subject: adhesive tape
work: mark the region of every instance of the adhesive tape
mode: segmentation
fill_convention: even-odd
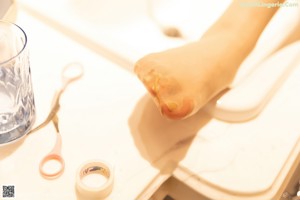
[[[88,161],[82,164],[79,168],[76,174],[76,189],[79,194],[86,199],[103,199],[109,195],[112,191],[113,187],[114,177],[112,169],[109,164],[99,160],[91,160],[93,161]],[[83,182],[82,179],[86,176],[90,174],[97,174],[97,173],[107,178],[106,182],[102,185],[98,187],[90,187]]]

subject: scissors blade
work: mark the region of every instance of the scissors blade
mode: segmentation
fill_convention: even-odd
[[[60,106],[61,105],[57,104],[55,105],[54,105],[46,119],[39,125],[30,131],[28,134],[30,134],[39,130],[44,127],[51,122],[54,117],[56,116],[58,111],[59,111],[60,107]]]
[[[63,69],[62,76],[64,80],[63,86],[56,92],[54,96],[52,101],[52,105],[53,105],[51,110],[45,121],[30,131],[28,134],[35,132],[44,127],[51,121],[53,121],[56,130],[59,134],[58,120],[57,113],[60,108],[60,102],[59,104],[60,98],[61,96],[69,84],[74,81],[77,80],[82,77],[83,73],[83,68],[81,64],[79,63],[72,63],[68,65]],[[68,76],[67,72],[71,69],[77,69],[77,74],[70,76]]]
[[[58,118],[57,114],[53,116],[52,121],[56,130],[57,133],[59,133],[59,129],[58,122],[59,121]]]

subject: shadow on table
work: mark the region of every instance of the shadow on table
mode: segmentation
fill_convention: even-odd
[[[193,116],[183,120],[171,120],[162,116],[153,101],[149,95],[145,95],[137,104],[128,121],[134,141],[141,155],[151,163],[155,167],[161,170],[165,170],[167,169],[172,170],[176,167],[178,162],[184,158],[194,138],[198,132],[203,127],[212,119],[208,114],[201,110]]]

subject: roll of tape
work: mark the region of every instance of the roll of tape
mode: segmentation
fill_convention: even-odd
[[[112,191],[113,187],[114,177],[113,171],[110,165],[102,161],[98,160],[91,160],[93,161],[88,161],[82,164],[79,168],[76,174],[76,189],[79,194],[86,199],[103,199],[109,195]],[[82,179],[89,174],[100,174],[105,177],[107,178],[106,182],[102,185],[98,187],[90,187],[83,182]]]

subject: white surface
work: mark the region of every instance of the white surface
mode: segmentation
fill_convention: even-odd
[[[160,49],[184,43],[163,38],[158,30],[153,37],[157,36],[158,40],[141,37],[137,30],[153,30],[154,26],[143,22],[144,18],[137,18],[138,13],[133,12],[122,19],[127,23],[118,23],[120,19],[113,18],[111,22],[98,20],[103,16],[88,15],[87,11],[102,9],[97,14],[105,12],[104,19],[114,16],[113,12],[107,11],[105,6],[91,7],[90,1],[50,1],[22,0],[23,8],[34,16],[95,51],[91,52],[53,31],[34,19],[22,14],[19,21],[30,34],[32,54],[31,55],[32,71],[38,111],[38,121],[44,119],[50,105],[55,86],[59,81],[60,71],[65,63],[76,60],[82,61],[86,68],[86,75],[67,90],[62,99],[62,108],[59,114],[63,139],[63,154],[66,160],[66,170],[62,177],[54,181],[43,180],[38,173],[38,162],[52,146],[54,139],[51,135],[54,129],[50,126],[26,139],[18,148],[1,151],[0,164],[0,182],[16,184],[18,189],[17,195],[23,199],[75,199],[74,182],[76,168],[86,160],[100,157],[113,163],[116,168],[116,183],[111,199],[133,199],[147,185],[157,172],[156,168],[164,169],[181,160],[181,164],[192,176],[187,178],[197,177],[197,180],[204,180],[207,186],[231,194],[258,195],[271,189],[278,190],[274,186],[278,176],[284,168],[298,141],[300,130],[298,121],[300,112],[299,83],[300,72],[298,66],[259,116],[253,120],[245,123],[233,124],[212,119],[207,113],[201,111],[191,118],[177,122],[162,119],[152,101],[144,96],[145,90],[142,85],[132,74],[113,64],[99,57],[95,53],[108,52],[115,63],[118,59],[125,61],[130,69],[133,61],[141,55],[156,48]],[[107,4],[120,5],[115,12],[132,10],[141,12],[130,4],[111,2]],[[106,39],[118,37],[120,33],[124,36],[123,40]],[[98,26],[101,21],[105,28]],[[145,159],[151,160],[151,165]],[[147,45],[141,41],[148,41]]]
[[[107,56],[113,61],[131,70],[136,60],[149,53],[180,45],[198,39],[213,22],[219,17],[231,1],[177,0],[128,0],[124,1],[118,0],[107,1],[91,0],[84,1],[74,0],[55,0],[50,2],[43,0],[20,0],[24,8],[50,25],[60,30],[84,45],[90,47],[95,51]],[[273,69],[266,81],[258,76],[266,77],[271,68],[270,59],[265,59],[282,45],[287,43],[287,37],[300,25],[300,6],[298,7],[280,9],[264,31],[255,49],[241,66],[232,84],[232,91],[228,92],[219,99],[216,106],[212,101],[207,109],[213,115],[222,120],[235,122],[246,121],[256,116],[264,107],[268,99],[276,92],[276,88],[280,87],[282,81],[287,75],[283,72],[294,66],[284,63],[290,67],[283,66]],[[166,37],[155,23],[155,19],[164,27],[173,26],[178,27],[183,33],[184,39]],[[266,85],[255,91],[251,90],[256,84]],[[243,97],[245,93],[253,98],[247,98]],[[286,30],[279,34],[277,30]],[[275,58],[271,61],[277,62]]]
[[[205,109],[216,118],[226,121],[235,122],[241,122],[250,120],[254,118],[262,111],[269,100],[273,98],[277,91],[288,77],[295,67],[296,68],[299,63],[300,49],[300,42],[296,42],[277,52],[267,59],[259,64],[241,83],[232,88],[222,95],[209,102]]]
[[[220,188],[231,194],[235,194],[258,195],[269,190],[275,190],[273,186],[277,181],[282,182],[282,180],[277,179],[280,173],[286,173],[281,176],[287,176],[286,171],[282,172],[282,169],[286,167],[287,162],[295,150],[295,146],[299,143],[300,129],[299,121],[300,117],[300,81],[300,60],[298,56],[298,61],[292,73],[269,102],[264,110],[254,119],[247,122],[235,124],[223,123],[213,119],[200,130],[189,150],[188,154],[181,164],[190,170],[190,174],[196,174],[200,179],[208,182],[216,188]],[[291,54],[287,52],[281,58],[285,59]],[[292,157],[293,161],[297,158]]]
[[[230,1],[200,1],[190,0],[186,1],[182,0],[177,1],[169,0],[113,0],[109,1],[101,0],[52,0],[51,2],[46,0],[19,0],[20,4],[33,15],[41,19],[45,22],[58,29],[81,43],[97,52],[110,58],[114,61],[131,70],[135,61],[145,54],[156,51],[160,51],[170,47],[174,47],[199,38],[202,33],[213,23],[226,7]],[[176,25],[185,36],[184,39],[171,38],[164,35],[153,19],[150,16],[152,12],[157,18],[162,25]],[[168,9],[174,12],[162,13],[176,20],[176,24],[165,24],[165,20],[160,16],[164,1],[168,5],[173,5]],[[186,5],[183,12],[177,10],[178,5],[183,10],[182,1]],[[153,9],[148,7],[152,1]],[[184,12],[183,19],[178,13],[182,14]],[[206,11],[211,10],[211,12]]]
[[[59,118],[59,124],[63,142],[62,147],[62,152],[66,165],[63,175],[56,180],[46,180],[39,173],[38,165],[41,160],[53,147],[55,140],[55,130],[52,124],[37,132],[27,137],[24,142],[14,144],[0,149],[0,185],[15,185],[17,199],[28,200],[54,200],[77,199],[75,188],[75,176],[77,168],[84,162],[91,159],[102,159],[113,165],[115,174],[115,182],[112,195],[108,199],[133,199],[145,186],[157,172],[139,153],[135,146],[127,121],[136,103],[144,93],[144,89],[139,83],[136,77],[112,63],[95,54],[22,12],[18,16],[17,22],[27,33],[30,52],[31,67],[37,114],[36,125],[45,119],[50,109],[51,101],[57,87],[61,84],[60,74],[64,65],[70,62],[79,61],[84,65],[85,73],[83,78],[69,86],[61,99],[61,109],[58,114]],[[144,172],[150,176],[143,176]]]

